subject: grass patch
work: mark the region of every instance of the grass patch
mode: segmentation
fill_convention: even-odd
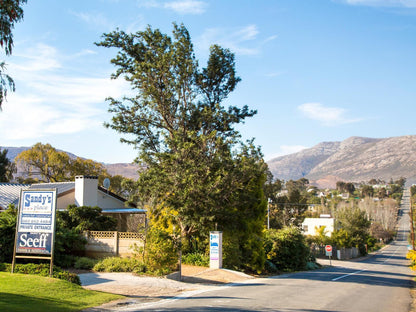
[[[26,311],[37,312],[47,311],[66,312],[79,311],[86,308],[100,305],[107,302],[123,298],[123,296],[94,291],[87,290],[78,285],[65,281],[52,278],[13,273],[0,272],[0,311],[11,311],[22,312]]]

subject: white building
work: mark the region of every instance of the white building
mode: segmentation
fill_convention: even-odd
[[[302,224],[302,230],[305,235],[316,235],[317,233],[317,229],[319,229],[323,226],[325,226],[325,233],[329,238],[334,231],[334,227],[335,219],[330,217],[325,216],[325,217],[321,216],[320,218],[305,218]]]

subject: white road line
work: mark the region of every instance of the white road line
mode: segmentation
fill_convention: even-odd
[[[360,273],[364,271],[366,271],[366,269],[362,269],[364,270],[361,270],[354,272],[344,275],[341,276],[336,278],[332,279],[332,281],[336,281],[346,277]]]

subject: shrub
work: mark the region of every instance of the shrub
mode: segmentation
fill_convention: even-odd
[[[38,275],[46,277],[49,276],[50,265],[45,263],[39,264],[29,263],[27,264],[16,264],[14,270],[15,273],[27,274]],[[52,277],[65,280],[75,284],[81,285],[81,283],[78,275],[64,271],[58,266],[53,266],[53,273]],[[0,267],[4,271],[11,272],[12,264],[4,264]]]
[[[202,266],[209,266],[209,262],[210,262],[209,256],[202,253],[190,253],[182,256],[182,263],[191,265]]]
[[[89,258],[87,257],[77,257],[74,263],[74,268],[77,269],[91,270],[98,261],[99,260]]]
[[[0,262],[11,262],[12,260],[16,226],[17,210],[14,205],[10,205],[6,211],[0,213]]]
[[[288,227],[280,230],[267,230],[265,237],[264,246],[267,257],[268,260],[275,264],[278,270],[285,271],[291,271],[302,270],[306,268],[309,255],[310,255],[309,248],[306,244],[304,236],[298,228],[292,227]]]
[[[406,258],[411,260],[411,268],[412,270],[416,271],[416,251],[414,250],[409,250],[409,251],[406,256]]]
[[[176,268],[178,261],[177,247],[172,237],[165,231],[159,228],[153,227],[147,232],[146,243],[146,247],[144,259],[149,271],[159,274],[166,274],[173,271]]]
[[[275,264],[272,262],[268,260],[266,260],[265,265],[265,271],[268,273],[277,273],[278,271],[278,270]]]
[[[93,270],[99,272],[126,272],[143,273],[147,271],[145,264],[136,258],[109,257],[104,259],[100,261],[94,265]]]

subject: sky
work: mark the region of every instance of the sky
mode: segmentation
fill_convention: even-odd
[[[105,97],[119,98],[130,92],[130,87],[123,79],[111,80],[110,75],[116,70],[110,62],[118,50],[99,47],[93,44],[100,41],[102,34],[118,29],[131,33],[143,30],[149,25],[171,35],[173,22],[183,23],[190,33],[200,67],[205,66],[210,45],[217,44],[230,49],[235,55],[237,73],[242,80],[223,104],[241,107],[247,105],[259,113],[237,127],[244,139],[255,139],[255,144],[260,146],[266,160],[313,146],[324,141],[341,141],[353,136],[380,138],[415,134],[416,98],[416,0],[140,0],[75,0],[67,1],[45,0],[30,0],[24,6],[24,19],[15,25],[13,52],[11,56],[0,55],[7,65],[7,72],[16,82],[16,93],[9,93],[0,113],[0,146],[31,146],[39,142],[100,162],[111,163],[132,162],[138,154],[131,145],[120,143],[121,134],[102,126],[112,118]]]

